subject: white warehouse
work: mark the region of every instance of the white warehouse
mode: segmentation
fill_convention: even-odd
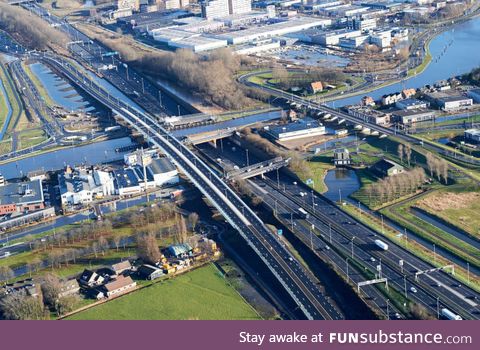
[[[297,18],[260,27],[256,27],[222,34],[215,36],[219,39],[227,40],[228,44],[241,44],[257,40],[266,39],[291,33],[297,32],[311,28],[318,27],[323,27],[331,25],[332,21],[329,19],[306,17],[299,17]]]

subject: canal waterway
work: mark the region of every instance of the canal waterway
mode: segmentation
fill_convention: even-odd
[[[66,81],[54,73],[44,65],[41,63],[34,63],[29,66],[32,71],[46,90],[48,94],[56,104],[70,111],[77,110],[82,110],[86,112],[92,112],[96,109]]]
[[[82,164],[91,165],[115,161],[123,159],[123,155],[131,151],[119,152],[115,151],[119,148],[130,146],[134,144],[129,137],[124,137],[117,139],[113,139],[76,147],[66,148],[11,162],[0,165],[0,173],[7,179],[20,177],[26,175],[31,171],[38,170],[51,171],[58,170],[68,165],[72,166]]]
[[[428,66],[423,72],[401,82],[375,90],[366,94],[378,100],[382,95],[400,91],[404,88],[419,88],[426,85],[435,83],[437,81],[450,78],[458,75],[470,72],[472,69],[480,66],[480,47],[479,43],[480,33],[480,18],[477,17],[469,21],[462,23],[456,25],[450,29],[437,35],[430,43],[429,47],[432,58],[432,60]],[[364,94],[355,96],[334,101],[330,103],[332,106],[339,107],[358,103]]]

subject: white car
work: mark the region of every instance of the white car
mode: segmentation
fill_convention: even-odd
[[[411,292],[413,293],[417,293],[417,289],[416,288],[412,286],[410,289]]]

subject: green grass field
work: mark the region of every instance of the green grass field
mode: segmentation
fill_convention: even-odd
[[[225,319],[261,319],[254,309],[242,299],[238,293],[228,284],[213,265],[209,265],[165,281],[153,284],[140,290],[98,306],[93,307],[68,318],[74,320],[150,320]]]

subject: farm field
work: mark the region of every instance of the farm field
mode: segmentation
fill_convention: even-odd
[[[252,307],[244,301],[219,273],[215,266],[209,265],[165,281],[153,284],[140,290],[74,315],[68,318],[74,320],[184,320],[200,319],[204,320],[227,319],[261,319]]]

